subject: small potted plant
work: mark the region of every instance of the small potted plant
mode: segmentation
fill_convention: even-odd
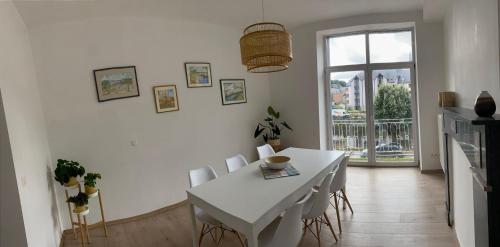
[[[77,213],[81,213],[85,211],[88,207],[87,208],[88,202],[88,198],[87,194],[80,192],[75,196],[72,196],[68,198],[67,202],[69,202],[73,203],[75,207],[74,212]]]
[[[97,179],[101,179],[101,174],[97,173],[87,173],[84,178],[85,193],[90,196],[91,195],[95,194],[97,191],[96,185],[96,181]]]
[[[68,187],[72,187],[79,183],[78,182],[77,178],[78,176],[82,176],[85,174],[85,170],[83,166],[81,166],[78,162],[74,161],[70,161],[61,159],[57,159],[57,166],[55,170],[55,180],[59,182],[60,184],[65,186]]]
[[[272,146],[276,150],[280,149],[281,143],[280,139],[281,131],[285,128],[293,132],[293,130],[286,121],[279,122],[280,112],[276,112],[270,105],[267,110],[269,115],[264,119],[264,124],[258,123],[257,127],[254,133],[254,139],[262,135],[264,141]]]

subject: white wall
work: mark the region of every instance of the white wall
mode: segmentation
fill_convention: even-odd
[[[284,135],[284,142],[293,146],[315,148],[319,148],[321,136],[318,92],[319,85],[318,78],[316,32],[330,29],[371,24],[397,23],[404,22],[416,22],[417,61],[418,67],[417,78],[419,111],[421,152],[421,170],[440,169],[438,157],[438,147],[436,117],[438,111],[437,100],[437,92],[444,88],[444,67],[442,43],[442,23],[422,23],[422,12],[404,12],[394,14],[380,14],[357,16],[327,21],[305,25],[291,30],[293,37],[294,61],[286,72],[271,74],[271,81],[272,105],[282,111],[283,117],[293,123],[295,128],[293,135]]]
[[[421,170],[442,170],[439,159],[438,133],[436,124],[439,111],[437,99],[438,92],[443,91],[445,87],[443,34],[443,27],[442,23],[426,23],[416,27],[417,45],[417,78],[418,96],[417,103],[419,118],[420,163]]]
[[[22,242],[7,246],[24,246],[26,242],[30,246],[55,246],[59,243],[60,235],[60,227],[58,221],[58,212],[54,196],[52,182],[50,175],[52,168],[46,133],[44,118],[42,111],[35,70],[27,31],[23,22],[12,2],[6,1],[0,3],[0,69],[0,86],[2,93],[4,107],[12,154],[12,159],[15,169],[9,174],[16,177],[25,230],[28,234],[23,242],[23,237],[17,236]],[[4,222],[5,218],[2,217],[2,237],[4,226],[10,226],[11,222]],[[4,171],[4,165],[7,166],[2,157],[2,175]],[[19,226],[17,222],[12,222],[13,227]],[[22,231],[15,234],[25,234]],[[2,156],[5,152],[2,148]]]
[[[262,119],[270,102],[268,79],[266,75],[249,74],[241,64],[239,49],[240,30],[202,23],[169,21],[157,19],[131,18],[111,19],[95,19],[55,24],[31,30],[32,41],[39,78],[42,98],[48,124],[49,139],[54,160],[58,158],[78,160],[90,171],[100,171],[104,178],[98,183],[103,192],[106,215],[110,220],[128,217],[152,211],[180,201],[186,198],[185,190],[189,187],[187,176],[188,170],[210,164],[221,174],[226,173],[224,158],[242,152],[250,161],[256,158],[255,146],[259,143],[252,136],[257,121]],[[93,69],[121,65],[136,65],[141,97],[98,103],[92,73]],[[212,64],[213,88],[187,88],[183,63],[188,61],[206,61]],[[246,78],[248,103],[222,107],[219,82],[220,78]],[[177,85],[180,111],[157,114],[155,110],[152,86],[166,83]],[[69,228],[66,207],[62,204],[61,211],[65,228]],[[96,222],[98,213],[91,214],[91,222]],[[132,140],[137,142],[136,146],[131,145]],[[64,193],[59,188],[58,195]]]
[[[0,176],[0,246],[17,246],[22,247],[27,246],[27,241],[25,233],[25,229],[16,177],[12,154],[4,111],[3,103],[0,94]]]
[[[498,104],[500,101],[499,53],[499,47],[498,0],[483,0],[479,1],[471,0],[458,0],[453,2],[449,10],[445,19],[446,46],[447,86],[450,90],[456,91],[458,95],[458,103],[460,107],[473,108],[475,99],[481,90],[488,90]]]
[[[456,0],[451,4],[445,18],[445,40],[446,54],[445,58],[447,90],[457,91],[458,97],[458,107],[473,108],[474,101],[481,90],[488,90],[498,104],[500,100],[499,57],[499,8],[497,0]],[[453,140],[452,163],[454,184],[454,203],[455,211],[454,216],[456,233],[461,246],[474,246],[474,224],[472,198],[472,177],[468,169],[470,165],[462,151]]]

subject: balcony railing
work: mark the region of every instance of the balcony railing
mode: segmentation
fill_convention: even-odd
[[[378,119],[374,121],[375,134],[376,154],[377,158],[382,157],[402,157],[411,158],[414,154],[414,147],[412,127],[412,118],[406,118],[404,119]],[[333,119],[333,136],[332,140],[334,149],[353,152],[351,157],[366,158],[367,152],[367,125],[365,119],[352,119],[346,120],[344,119],[338,120]]]

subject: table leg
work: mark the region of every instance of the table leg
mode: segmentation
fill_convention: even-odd
[[[195,213],[194,206],[192,203],[189,203],[189,209],[191,218],[192,230],[192,237],[193,247],[198,247],[197,234],[197,226]]]
[[[252,233],[247,235],[248,245],[248,247],[258,247],[258,232],[257,234],[253,232]]]

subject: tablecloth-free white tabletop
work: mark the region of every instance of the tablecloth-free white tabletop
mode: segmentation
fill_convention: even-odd
[[[259,167],[263,160],[256,161],[239,170],[206,183],[187,190],[192,220],[193,246],[198,246],[196,222],[193,209],[195,205],[226,225],[245,235],[248,240],[249,246],[253,247],[258,245],[258,234],[263,229],[284,211],[306,194],[313,186],[318,184],[328,173],[335,169],[344,157],[344,151],[329,151],[295,148],[288,148],[276,154],[292,157],[290,163],[299,171],[301,175],[288,177],[265,180]]]

